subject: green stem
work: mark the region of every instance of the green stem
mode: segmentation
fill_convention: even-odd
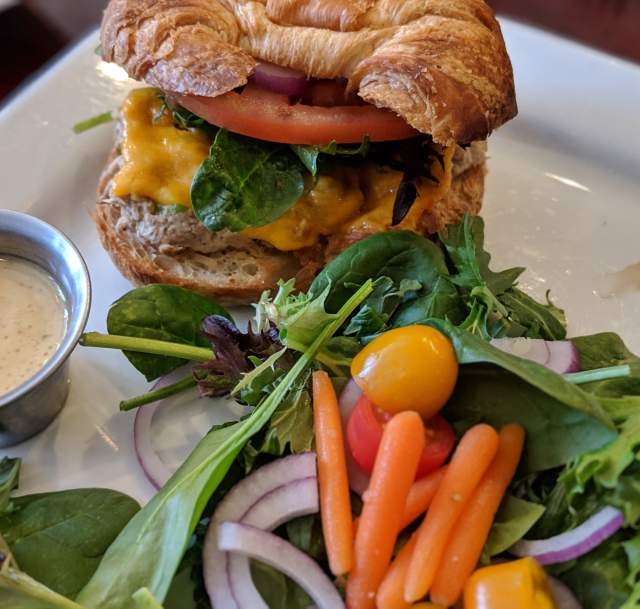
[[[137,408],[171,396],[182,392],[197,385],[197,382],[193,376],[188,376],[174,383],[159,389],[153,390],[139,396],[125,400],[120,402],[120,411],[129,411]]]
[[[89,347],[107,348],[175,357],[183,359],[198,361],[210,361],[214,356],[214,352],[210,349],[191,345],[151,339],[89,332],[82,335],[80,339],[80,345]]]
[[[566,381],[573,384],[580,384],[626,377],[630,376],[631,370],[629,364],[609,367],[601,368],[573,373],[564,374],[563,376]]]

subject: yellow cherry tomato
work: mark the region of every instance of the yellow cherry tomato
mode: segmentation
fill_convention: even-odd
[[[458,374],[458,364],[452,344],[447,337],[433,327],[418,325],[412,325],[388,331],[372,341],[352,360],[351,373],[359,387],[378,408],[394,414],[406,410],[418,411],[426,421],[434,416],[445,404],[453,392]]]

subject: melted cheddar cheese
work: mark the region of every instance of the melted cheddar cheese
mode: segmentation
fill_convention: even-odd
[[[190,208],[190,187],[194,174],[204,159],[208,157],[211,139],[202,132],[181,130],[175,127],[169,113],[161,112],[162,103],[153,88],[134,89],[126,99],[122,109],[123,140],[121,146],[124,164],[114,178],[113,194],[118,197],[131,195],[148,198],[161,205],[180,204]]]
[[[290,251],[314,245],[321,236],[353,232],[376,232],[390,228],[396,192],[403,173],[372,163],[364,163],[362,167],[336,166],[313,182],[309,175],[304,193],[292,208],[275,221],[263,227],[246,229],[241,233],[249,237],[266,241],[279,250]],[[123,165],[114,178],[113,195],[120,197],[131,196],[148,198],[161,205],[178,204],[191,206],[189,192],[193,177],[202,161],[207,158],[211,140],[202,132],[176,129],[168,113],[161,113],[161,102],[153,89],[137,89],[129,94],[122,111],[123,135],[122,147]],[[433,159],[431,173],[438,182],[422,179],[418,185],[418,198],[407,215],[397,228],[416,230],[423,212],[430,209],[450,188],[452,176],[452,160],[455,146],[440,150],[444,162]]]

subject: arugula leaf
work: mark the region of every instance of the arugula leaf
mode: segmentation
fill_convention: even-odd
[[[318,159],[321,154],[332,156],[341,156],[343,157],[356,156],[366,157],[370,148],[370,142],[369,138],[366,134],[358,147],[338,145],[334,140],[327,145],[323,146],[313,145],[302,145],[292,144],[290,147],[309,172],[315,177],[318,171]]]
[[[379,277],[374,283],[374,291],[357,313],[351,320],[344,332],[345,335],[354,335],[358,337],[363,337],[373,335],[383,331],[392,316],[405,298],[413,297],[422,287],[419,281],[407,279],[402,280],[398,288],[390,277]]]
[[[129,523],[107,551],[95,574],[78,596],[78,602],[95,609],[133,609],[132,594],[142,587],[147,587],[157,600],[163,601],[193,532],[210,497],[223,480],[237,456],[249,440],[266,425],[291,388],[310,365],[323,344],[343,325],[345,321],[370,293],[372,289],[371,282],[367,282],[343,307],[332,322],[319,332],[314,341],[261,404],[247,418],[211,432],[201,440],[189,457],[167,483],[154,497]]]
[[[302,194],[304,189],[303,166],[288,146],[245,137],[220,129],[211,147],[209,157],[202,162],[194,177],[191,188],[191,197],[194,213],[203,225],[211,231],[226,229],[237,232],[250,227],[260,227],[275,221],[293,206]]]
[[[528,471],[539,471],[566,464],[570,460],[589,450],[599,448],[616,437],[610,419],[594,396],[567,382],[559,375],[541,365],[522,359],[501,351],[482,339],[445,321],[431,319],[424,322],[444,332],[451,340],[461,367],[456,390],[444,409],[445,418],[463,427],[484,420],[497,427],[513,422],[520,422],[527,432],[524,464]]]
[[[0,462],[0,517],[5,514],[13,511],[14,506],[11,500],[11,493],[18,485],[21,460],[4,457]]]
[[[105,489],[79,489],[19,497],[14,499],[15,510],[0,518],[0,531],[11,548],[16,560],[23,571],[57,593],[73,598],[87,582],[96,569],[104,552],[128,522],[139,509],[137,502],[123,494]]]
[[[449,225],[438,234],[458,273],[453,275],[451,279],[455,284],[471,291],[474,287],[485,286],[497,297],[513,286],[517,279],[525,269],[521,267],[516,267],[497,273],[490,270],[489,265],[491,257],[489,253],[484,250],[484,221],[478,216],[472,216],[466,213],[461,223]]]
[[[439,317],[457,322],[461,319],[460,300],[455,286],[448,281],[448,272],[442,251],[432,242],[412,232],[406,231],[382,232],[360,241],[345,250],[328,264],[312,283],[309,294],[315,297],[331,286],[327,297],[327,311],[334,311],[366,280],[370,278],[375,281],[382,277],[390,278],[399,291],[403,280],[420,283],[422,287],[400,304],[390,321],[392,327],[413,323],[426,317]]]
[[[449,279],[460,287],[462,297],[467,307],[468,313],[462,327],[487,339],[498,336],[518,336],[537,337],[554,340],[566,337],[566,322],[563,312],[549,301],[545,304],[539,303],[515,287],[516,281],[524,269],[517,267],[496,273],[489,268],[491,256],[484,248],[484,221],[479,217],[466,214],[461,223],[447,226],[439,235],[440,241],[447,252],[452,269],[456,273]]]
[[[501,505],[494,521],[484,552],[490,557],[503,553],[518,541],[523,538],[541,517],[545,511],[545,506],[518,498],[507,494]]]
[[[132,290],[111,304],[107,319],[107,327],[110,334],[152,339],[208,347],[210,342],[200,333],[200,326],[203,319],[211,315],[220,315],[231,320],[230,315],[225,309],[208,299],[192,291],[172,285],[152,284]],[[160,377],[185,364],[187,360],[171,357],[124,351],[125,357],[150,381]]]

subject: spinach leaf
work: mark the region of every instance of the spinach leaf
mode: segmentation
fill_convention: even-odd
[[[367,282],[342,308],[331,323],[319,331],[315,340],[280,381],[275,388],[247,418],[213,431],[203,438],[188,458],[167,483],[129,523],[107,551],[95,574],[78,596],[78,602],[94,609],[133,609],[132,594],[142,587],[147,587],[157,600],[163,601],[196,526],[209,499],[224,478],[236,458],[247,442],[266,425],[291,388],[305,372],[324,343],[343,325],[345,321],[371,292],[371,282]]]
[[[205,347],[209,346],[208,340],[200,334],[200,326],[203,319],[211,315],[219,315],[231,319],[230,315],[225,309],[206,298],[189,290],[172,285],[154,284],[134,289],[126,294],[112,304],[107,317],[107,327],[110,334],[161,340]],[[166,374],[186,363],[184,359],[140,353],[123,351],[130,362],[150,381]]]
[[[5,457],[0,462],[0,516],[12,511],[14,506],[11,500],[11,493],[18,485],[19,473],[22,460]]]
[[[0,518],[0,531],[9,545],[17,562],[23,571],[57,593],[73,598],[87,582],[94,572],[107,548],[140,507],[134,500],[120,493],[105,489],[79,489],[19,497],[14,499],[14,511]]]
[[[191,188],[191,197],[194,213],[204,226],[213,231],[225,230],[240,231],[246,228],[263,226],[274,221],[291,208],[302,194],[304,189],[303,166],[288,146],[244,137],[220,129],[211,147],[209,157],[205,159],[195,174]]]
[[[540,518],[545,511],[545,506],[518,498],[508,494],[502,503],[494,521],[489,538],[485,547],[485,553],[490,557],[500,554],[508,549],[518,541],[523,538]]]
[[[367,279],[389,278],[399,290],[403,280],[420,283],[422,287],[400,304],[389,323],[393,326],[406,325],[427,317],[448,318],[455,322],[460,320],[460,300],[455,286],[448,281],[448,272],[442,251],[432,242],[412,232],[405,231],[379,233],[360,241],[346,249],[326,266],[315,279],[309,291],[310,295],[317,296],[330,286],[327,298],[327,311],[335,311]]]
[[[355,156],[366,157],[369,151],[370,145],[369,137],[365,135],[361,143],[358,147],[338,145],[335,140],[324,146],[312,145],[302,145],[292,144],[290,147],[309,172],[315,177],[318,171],[318,159],[321,154],[332,156],[339,156],[344,157]]]
[[[446,334],[451,339],[460,365],[460,377],[453,395],[444,409],[445,417],[464,426],[480,421],[486,421],[497,427],[513,422],[520,422],[528,433],[525,450],[525,465],[528,471],[544,470],[561,465],[587,451],[599,448],[616,437],[609,418],[596,398],[579,387],[568,383],[559,375],[541,365],[504,353],[482,339],[445,321],[432,319],[425,322]]]
[[[320,517],[316,514],[297,518],[288,522],[285,526],[286,536],[291,543],[320,563],[325,563],[327,558]]]

